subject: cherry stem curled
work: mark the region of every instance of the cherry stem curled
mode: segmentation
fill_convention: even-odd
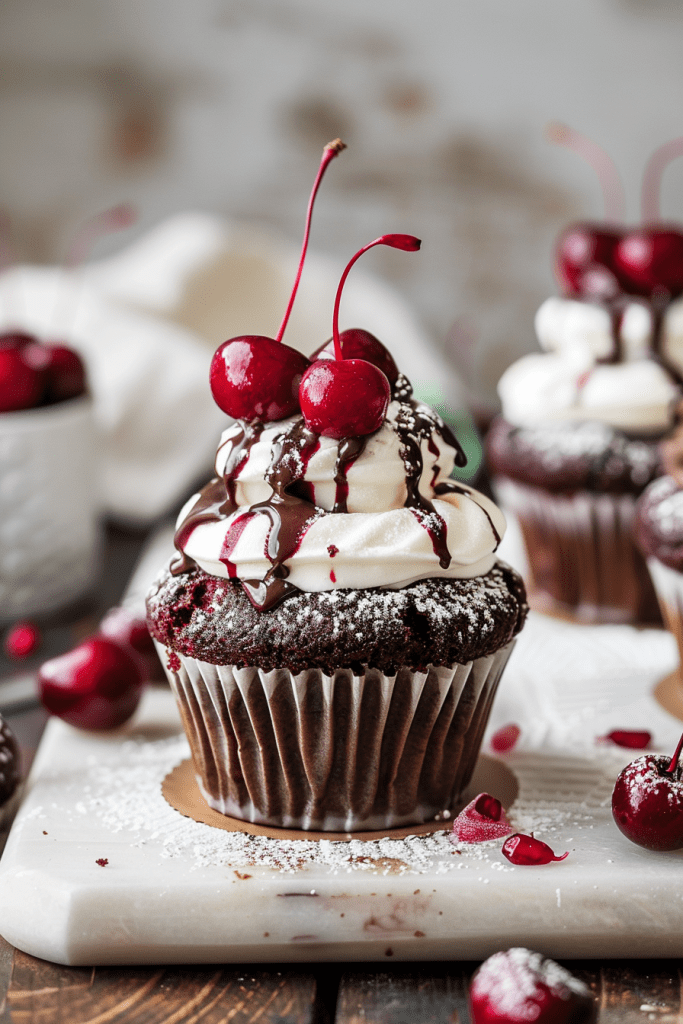
[[[324,147],[322,159],[310,196],[307,211],[304,236],[297,273],[286,311],[275,340],[281,342],[290,316],[298,289],[302,273],[308,245],[313,207],[320,184],[329,163],[341,152],[346,148],[346,144],[337,138]]]
[[[552,122],[546,126],[546,136],[550,142],[567,147],[575,152],[590,164],[596,173],[602,189],[605,219],[609,221],[623,221],[625,216],[625,198],[623,184],[616,166],[606,152],[597,144],[579,132],[562,123]]]
[[[339,360],[343,359],[338,324],[340,301],[343,288],[347,277],[353,265],[363,254],[373,247],[379,245],[384,245],[406,251],[418,251],[421,246],[421,240],[412,235],[402,234],[388,234],[379,237],[366,245],[357,252],[348,263],[340,279],[335,299],[333,317],[333,332],[335,359]]]
[[[675,752],[669,765],[666,770],[666,774],[670,774],[674,772],[678,766],[679,759],[681,752],[683,748],[683,736],[682,734],[677,746]]]
[[[131,203],[122,203],[104,211],[89,219],[77,232],[71,243],[65,261],[65,266],[73,269],[82,265],[91,253],[93,247],[100,237],[108,233],[126,229],[134,224],[138,215],[136,208]]]
[[[666,166],[674,159],[683,155],[683,136],[669,141],[656,149],[647,162],[643,176],[641,195],[641,212],[642,218],[645,223],[657,222],[660,218],[660,195],[662,174]]]

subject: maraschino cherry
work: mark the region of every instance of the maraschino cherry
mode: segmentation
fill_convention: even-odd
[[[568,851],[561,855],[557,856],[550,846],[535,837],[521,833],[515,833],[506,840],[502,847],[502,853],[510,862],[517,865],[536,866],[564,860],[568,855]]]
[[[48,712],[79,728],[94,730],[111,730],[123,725],[133,714],[140,700],[146,677],[145,667],[142,660],[130,646],[125,646],[105,636],[95,636],[85,641],[72,650],[44,663],[37,674],[41,701]]]
[[[669,851],[683,848],[683,770],[679,763],[683,742],[683,735],[671,760],[666,755],[648,754],[642,755],[626,766],[617,778],[612,797],[612,813],[616,824],[622,833],[635,844],[657,851]]]
[[[342,331],[339,336],[342,354],[345,359],[362,359],[378,367],[385,375],[393,387],[399,377],[399,370],[389,350],[373,334],[363,329],[355,328]],[[312,362],[318,359],[335,359],[334,339],[332,338],[311,355]]]
[[[527,949],[518,947],[496,953],[483,963],[475,973],[470,984],[469,1000],[473,1024],[590,1024],[596,1017],[595,1003],[588,987],[555,962]]]
[[[216,349],[210,368],[210,386],[215,401],[222,410],[234,418],[249,421],[258,420],[270,422],[285,418],[299,410],[298,389],[303,373],[311,362],[301,353],[281,342],[288,322],[300,281],[308,245],[313,207],[320,183],[329,163],[346,147],[342,140],[336,139],[324,148],[322,160],[313,186],[308,205],[303,243],[296,277],[285,314],[276,338],[248,335],[229,339]]]
[[[359,250],[348,263],[341,277],[335,300],[333,318],[334,359],[319,359],[310,366],[303,375],[299,391],[301,410],[307,426],[317,434],[338,439],[351,436],[362,436],[376,432],[383,422],[391,395],[391,389],[386,374],[374,363],[364,358],[347,358],[344,353],[338,326],[340,299],[349,270],[363,254],[376,245],[383,245],[408,251],[418,251],[422,242],[414,236],[401,234],[390,234],[379,237]],[[368,342],[360,341],[361,350]]]

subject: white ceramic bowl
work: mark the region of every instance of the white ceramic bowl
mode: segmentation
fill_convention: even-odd
[[[95,457],[96,447],[92,400],[84,396],[50,406],[0,414],[0,620],[11,621],[26,615],[39,615],[59,609],[85,594],[94,582],[99,559],[99,527],[100,491]]]

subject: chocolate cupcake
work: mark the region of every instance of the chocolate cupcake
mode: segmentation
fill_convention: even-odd
[[[536,331],[544,353],[526,355],[507,370],[498,384],[503,410],[487,438],[487,452],[496,494],[505,510],[518,518],[528,555],[530,601],[533,607],[590,622],[661,622],[650,577],[632,534],[636,501],[646,486],[660,474],[659,442],[672,426],[672,407],[680,393],[683,356],[682,305],[628,295],[623,290],[613,297],[552,298],[543,303],[536,317]]]
[[[21,777],[19,748],[15,736],[4,718],[0,714],[0,825],[7,815],[11,814],[15,803]]]
[[[639,501],[636,509],[635,532],[637,543],[646,559],[665,623],[676,639],[683,665],[683,425],[680,421],[683,414],[683,406],[679,405],[677,411],[678,425],[670,437],[661,444],[661,452],[664,475],[648,486]]]
[[[455,805],[471,777],[496,687],[526,613],[524,586],[515,572],[495,559],[495,550],[506,525],[500,511],[484,495],[448,479],[455,461],[464,461],[459,444],[437,415],[413,399],[408,381],[399,376],[382,426],[370,435],[338,440],[311,432],[300,415],[279,422],[254,425],[237,423],[225,432],[217,452],[216,477],[181,513],[175,541],[183,556],[159,577],[148,597],[148,620],[179,703],[202,793],[212,808],[245,820],[303,829],[355,831],[422,822]]]

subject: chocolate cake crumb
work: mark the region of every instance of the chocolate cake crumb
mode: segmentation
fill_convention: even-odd
[[[285,602],[267,611],[255,610],[238,581],[219,579],[198,568],[177,577],[166,570],[158,577],[148,596],[148,622],[151,633],[169,652],[169,664],[174,652],[216,665],[252,666],[267,670],[283,667],[294,673],[316,667],[330,673],[345,666],[358,673],[366,666],[391,674],[403,665],[414,669],[461,664],[498,651],[520,631],[527,613],[523,583],[515,571],[500,561],[485,575],[468,579],[428,578],[396,590],[376,588],[296,593]]]

